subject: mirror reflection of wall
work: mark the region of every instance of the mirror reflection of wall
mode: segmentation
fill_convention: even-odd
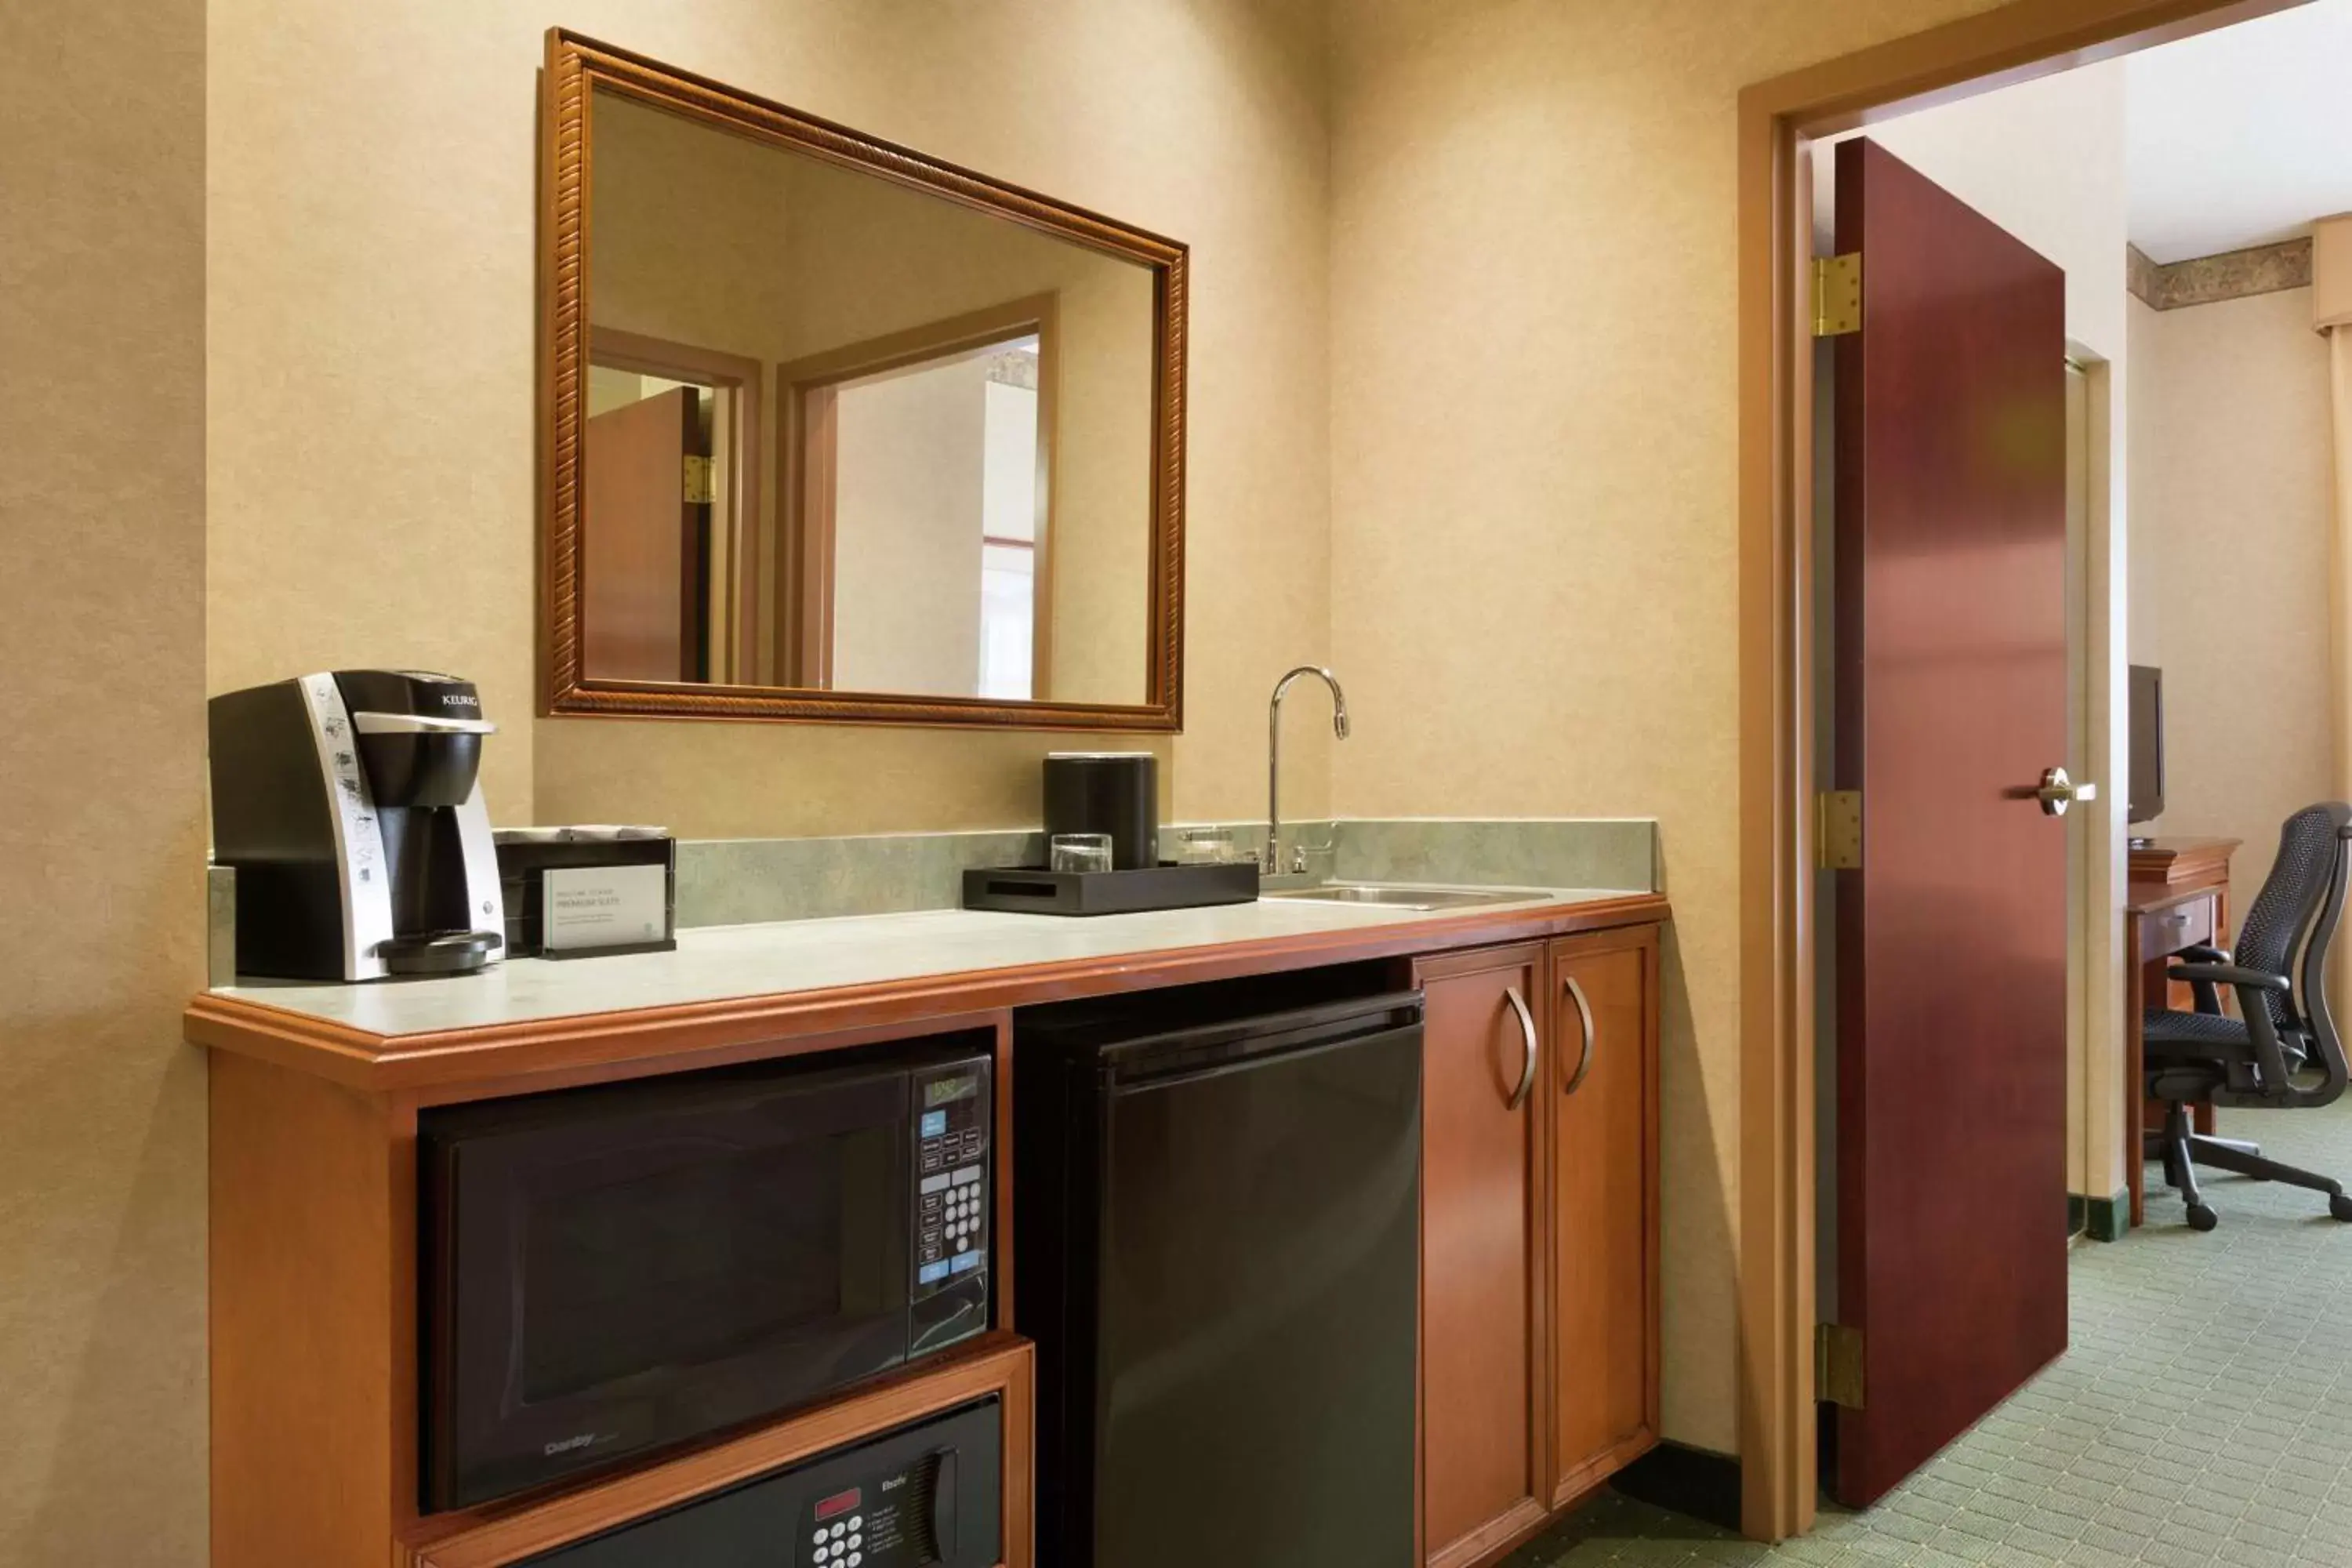
[[[697,121],[602,88],[593,94],[589,247],[590,363],[582,556],[583,667],[589,678],[1076,703],[1140,704],[1150,683],[1155,399],[1159,305],[1150,268],[877,174]]]
[[[808,633],[788,680],[793,685],[855,690],[967,694],[1013,701],[1043,697],[1035,675],[1046,668],[1050,622],[1037,614],[1036,555],[1044,533],[1049,458],[1038,418],[1042,331],[1030,325],[1003,342],[945,349],[892,368],[791,387],[801,411],[795,468],[803,477],[796,524],[807,569],[798,619]]]

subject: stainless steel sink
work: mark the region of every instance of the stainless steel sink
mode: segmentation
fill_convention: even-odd
[[[1444,888],[1387,884],[1335,882],[1307,887],[1264,891],[1264,899],[1291,901],[1373,906],[1421,911],[1525,901],[1542,896],[1533,889]]]

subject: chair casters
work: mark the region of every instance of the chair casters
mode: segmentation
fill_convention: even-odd
[[[2200,1202],[2188,1205],[2187,1216],[2189,1226],[2196,1231],[2210,1232],[2218,1225],[2218,1215],[2212,1207]],[[2352,1200],[2338,1199],[2331,1202],[2332,1211],[2336,1213],[2338,1218],[2352,1218]],[[2336,1203],[2347,1205],[2340,1212],[2334,1209]]]
[[[2329,1210],[2332,1216],[2338,1221],[2352,1223],[2352,1196],[2339,1195],[2331,1195],[2329,1202]]]

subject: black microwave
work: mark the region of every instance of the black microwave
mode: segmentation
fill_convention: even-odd
[[[992,1035],[978,1031],[886,1047],[425,1110],[420,1114],[421,1505],[428,1512],[477,1504],[772,1414],[982,1332],[991,1322]]]

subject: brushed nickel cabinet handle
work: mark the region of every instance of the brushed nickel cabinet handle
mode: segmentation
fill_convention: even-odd
[[[1568,975],[1564,977],[1565,989],[1576,1008],[1580,1025],[1581,1045],[1577,1068],[1563,1089],[1563,1094],[1573,1094],[1585,1079],[1592,1062],[1596,1036],[1594,1018],[1588,1001],[1574,975]]]
[[[1506,987],[1506,999],[1517,1016],[1523,1037],[1525,1056],[1522,1077],[1508,1102],[1510,1110],[1517,1110],[1527,1100],[1537,1079],[1538,1049],[1537,1033],[1530,1011],[1517,987]]]

